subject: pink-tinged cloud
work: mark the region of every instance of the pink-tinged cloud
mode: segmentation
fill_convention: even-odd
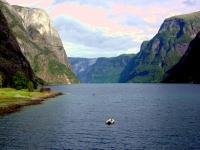
[[[145,21],[144,22],[152,24],[156,24],[162,20],[172,12],[175,10],[171,9],[174,7],[170,7],[158,6],[159,5],[155,6],[144,7],[140,6],[132,6],[122,5],[114,3],[112,3],[112,8],[111,10],[112,14],[117,15],[126,15],[128,14],[142,19],[141,20]]]
[[[111,4],[112,8],[111,10],[112,14],[117,15],[124,13],[126,13],[136,15],[140,15],[146,10],[142,7],[138,6],[125,6],[120,4],[114,3]]]
[[[37,7],[44,9],[46,9],[50,7],[51,7],[51,6],[54,1],[55,0],[30,0],[32,1],[28,0],[6,0],[7,2],[13,5],[17,5],[30,7],[33,6],[33,7],[37,5]]]
[[[92,28],[100,28],[105,30],[107,34],[112,34],[110,35],[117,34],[128,34],[139,33],[143,31],[135,27],[125,26],[119,25],[119,22],[125,21],[124,20],[123,16],[119,17],[111,18],[108,17],[110,12],[106,9],[105,9],[98,7],[94,7],[87,5],[81,5],[77,3],[64,3],[57,5],[51,9],[50,15],[52,19],[60,15],[66,15],[78,20],[85,24],[86,24]]]
[[[171,8],[173,7],[166,8],[166,7],[157,6],[153,6],[153,7],[146,8],[148,9],[142,14],[141,15],[142,20],[146,22],[147,23],[154,25],[155,25],[164,21],[165,18],[172,16],[171,13],[175,11]],[[176,12],[175,14],[174,12],[175,15],[180,14]]]
[[[42,1],[40,0],[30,0],[32,1],[24,0],[5,0],[12,5],[17,5],[24,6],[28,6],[42,3]]]
[[[44,0],[46,1],[43,0],[40,5],[40,8],[46,9],[50,7],[51,7],[51,6],[54,1],[55,0]]]
[[[59,4],[52,8],[50,13],[49,14],[51,17],[52,18],[56,17],[60,15],[67,15],[72,17],[89,24],[93,24],[94,21],[96,25],[102,24],[102,22],[105,22],[105,18],[107,17],[107,13],[106,10],[102,9],[103,8],[98,8],[85,5],[81,5],[77,3],[61,3],[63,4]]]
[[[127,14],[132,15],[136,17],[140,17],[141,19],[142,20],[143,20],[148,23],[154,23],[156,22],[158,18],[157,16],[159,16],[164,13],[166,9],[168,13],[168,9],[165,8],[163,9],[159,7],[146,8],[141,6],[128,6],[112,3],[112,13],[115,15],[125,15]]]

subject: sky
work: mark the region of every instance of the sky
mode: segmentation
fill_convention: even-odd
[[[12,5],[17,5],[34,8],[40,8],[46,10],[50,17],[54,26],[58,32],[60,36],[68,57],[82,57],[86,58],[109,57],[114,57],[123,54],[139,53],[140,47],[143,41],[149,40],[155,36],[164,20],[169,17],[176,15],[185,14],[200,11],[200,0],[8,0],[6,1]]]

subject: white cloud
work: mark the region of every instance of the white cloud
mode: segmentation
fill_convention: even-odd
[[[53,21],[55,27],[58,31],[62,39],[65,44],[66,51],[69,56],[76,55],[86,55],[83,57],[92,57],[92,53],[95,56],[115,56],[119,55],[129,49],[133,48],[135,44],[140,44],[134,42],[131,36],[124,35],[118,36],[114,35],[112,36],[107,35],[103,29],[95,28],[97,29],[91,28],[85,24],[84,24],[79,21],[67,16],[61,16],[56,18]]]

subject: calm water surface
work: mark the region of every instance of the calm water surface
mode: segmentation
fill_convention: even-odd
[[[180,149],[200,149],[200,85],[182,84],[84,84],[80,85],[60,85],[50,87],[53,89],[65,93],[65,95],[48,100],[41,105],[26,107],[20,112],[0,117],[0,150],[10,150],[14,149],[18,150],[47,149],[52,150],[75,149],[147,149],[158,150],[165,149],[169,150]],[[116,122],[112,125],[106,125],[105,121],[110,118],[114,118]]]

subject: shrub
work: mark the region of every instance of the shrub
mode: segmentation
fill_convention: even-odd
[[[22,86],[16,86],[15,89],[17,90],[21,90],[22,88]]]
[[[23,72],[18,71],[14,77],[13,75],[13,87],[17,89],[19,89],[19,90],[24,88],[25,90],[27,87],[27,83],[28,81],[26,77]]]
[[[27,84],[27,88],[29,92],[33,92],[34,88],[34,86],[33,82],[29,81]]]

